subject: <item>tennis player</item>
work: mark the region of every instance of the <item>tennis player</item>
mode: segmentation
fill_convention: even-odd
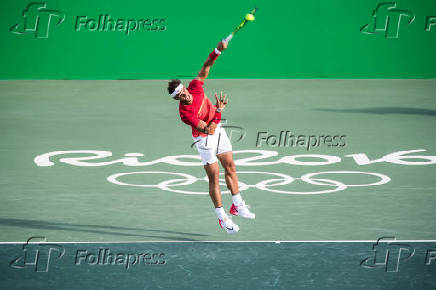
[[[221,115],[227,103],[226,95],[221,92],[219,98],[217,93],[215,93],[216,105],[213,105],[204,93],[203,84],[209,73],[210,69],[218,57],[227,47],[227,42],[221,41],[217,46],[209,55],[203,66],[199,72],[197,77],[190,82],[188,88],[184,87],[180,80],[171,80],[168,84],[168,92],[174,99],[179,101],[179,112],[182,121],[192,127],[192,135],[209,180],[209,193],[215,208],[219,221],[219,225],[228,233],[235,233],[239,231],[239,226],[235,224],[223,209],[222,204],[221,193],[219,185],[219,170],[218,159],[224,168],[226,184],[232,195],[232,205],[229,212],[233,215],[238,215],[245,218],[254,219],[255,215],[250,210],[243,200],[239,191],[238,178],[233,158],[232,147],[231,143],[225,131],[221,125]]]

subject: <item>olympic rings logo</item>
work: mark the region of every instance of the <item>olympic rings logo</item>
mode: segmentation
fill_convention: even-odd
[[[260,190],[265,191],[283,194],[322,194],[342,191],[350,187],[362,187],[382,185],[387,183],[391,180],[388,176],[378,173],[354,171],[331,171],[308,173],[298,178],[294,178],[288,175],[280,173],[253,171],[238,171],[238,176],[246,174],[256,174],[272,176],[272,178],[266,179],[251,185],[243,182],[239,180],[239,186],[241,191],[252,188],[256,188]],[[203,181],[208,182],[207,176],[200,178],[195,177],[189,174],[172,172],[158,171],[142,171],[138,172],[130,172],[113,174],[106,179],[115,185],[149,188],[158,188],[165,191],[187,194],[192,194],[205,195],[210,194],[207,192],[198,192],[176,189],[174,187],[191,185],[198,181]],[[340,181],[328,178],[319,178],[320,175],[327,175],[330,174],[358,174],[374,176],[380,180],[372,183],[362,184],[346,184]],[[177,176],[176,178],[163,181],[157,184],[135,184],[123,182],[118,179],[130,175],[144,175],[149,174],[170,175]],[[276,187],[288,185],[296,180],[300,180],[309,184],[328,187],[328,189],[318,191],[302,192],[291,191],[279,189]],[[220,185],[225,185],[225,181],[220,178]],[[222,192],[223,194],[230,193],[228,190]]]

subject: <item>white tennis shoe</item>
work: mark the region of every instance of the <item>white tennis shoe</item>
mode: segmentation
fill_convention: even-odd
[[[235,206],[233,203],[229,211],[231,213],[229,214],[240,216],[244,218],[253,219],[255,219],[255,214],[250,211],[250,206],[245,204],[245,201],[242,201],[242,204],[238,206]]]
[[[219,219],[219,224],[226,232],[230,234],[237,233],[239,230],[239,226],[234,223],[233,222],[230,217],[226,216],[225,216],[223,220]]]

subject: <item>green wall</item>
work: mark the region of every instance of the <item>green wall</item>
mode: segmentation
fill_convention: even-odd
[[[0,22],[0,79],[148,79],[189,78],[195,76],[208,54],[220,39],[226,36],[238,24],[245,13],[257,6],[256,22],[250,24],[233,39],[211,72],[210,78],[436,78],[436,0],[406,0],[387,2],[377,0],[259,1],[203,1],[85,0],[68,1],[64,0],[31,1],[15,0],[2,3]],[[118,23],[113,32],[109,18]],[[30,3],[34,3],[28,10],[24,19],[23,13]],[[392,3],[383,5],[376,9],[380,3]],[[125,30],[125,26],[130,26],[130,31]]]

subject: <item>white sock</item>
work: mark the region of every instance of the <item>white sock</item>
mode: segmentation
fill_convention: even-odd
[[[219,219],[224,220],[224,218],[226,215],[225,211],[224,211],[223,207],[218,207],[220,208],[215,208],[216,213]]]
[[[232,195],[232,200],[234,205],[237,206],[241,205],[243,201],[241,196],[239,192],[238,194],[234,195]]]

